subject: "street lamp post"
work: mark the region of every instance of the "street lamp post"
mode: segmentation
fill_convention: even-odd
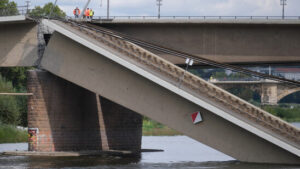
[[[158,20],[160,17],[160,8],[162,5],[162,0],[157,0],[158,12]]]
[[[30,1],[25,1],[26,3],[26,14],[28,14],[29,10]]]
[[[285,7],[287,4],[287,0],[280,0],[280,5],[282,5],[282,19],[284,19],[285,15]]]
[[[107,0],[107,19],[109,19],[109,0]]]

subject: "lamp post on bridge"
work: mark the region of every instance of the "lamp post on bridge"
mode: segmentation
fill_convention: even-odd
[[[158,19],[160,19],[160,8],[162,5],[162,0],[157,0],[158,12]]]
[[[30,13],[29,12],[29,8],[30,2],[29,0],[24,2],[26,2],[26,14]]]
[[[109,7],[110,9],[109,4],[109,0],[107,0],[107,19],[109,19]]]
[[[282,19],[284,19],[285,15],[285,7],[287,4],[287,0],[280,0],[280,5],[282,5]]]

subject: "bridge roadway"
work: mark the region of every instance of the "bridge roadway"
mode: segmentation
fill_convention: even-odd
[[[157,55],[126,41],[102,34],[64,22],[51,20],[43,20],[43,24],[55,30],[42,57],[40,66],[51,73],[100,95],[118,104],[166,125],[238,160],[247,162],[268,163],[300,164],[300,133],[299,129],[280,119],[250,104],[190,73],[186,73],[180,84],[180,79],[184,73],[184,70]],[[204,121],[196,125],[192,123],[191,114],[200,110]],[[19,66],[18,62],[13,66]]]
[[[9,17],[0,17],[0,52],[1,50],[0,59],[0,66],[4,67],[17,66],[32,66],[38,58],[38,52],[37,23],[33,21],[28,19],[24,16],[11,16]]]
[[[246,19],[226,19],[222,20],[216,19],[192,19],[188,20],[180,19],[118,19],[110,21],[100,20],[94,20],[91,22],[95,25],[107,28],[133,37],[142,40],[195,55],[220,62],[224,63],[239,64],[279,63],[293,63],[300,62],[300,20],[284,20]],[[175,58],[167,54],[161,53],[153,50],[152,52],[177,64],[184,64],[184,60]]]
[[[98,20],[93,21],[90,26],[103,27],[149,42],[196,55],[223,63],[254,65],[262,63],[279,64],[292,64],[300,62],[300,32],[298,31],[300,26],[300,20],[287,20],[241,19],[235,20],[227,19],[223,20],[213,19],[197,19],[183,20],[177,19],[165,20],[149,19],[145,20],[123,19],[119,20],[117,19],[112,21]],[[0,57],[0,66],[11,66],[15,65],[26,66],[31,66],[33,62],[37,59],[37,52],[39,43],[37,35],[37,24],[24,16],[11,16],[7,17],[0,17],[1,32],[0,33],[0,50],[3,51]],[[184,59],[178,58],[156,51],[150,51],[170,61],[175,64],[184,64]],[[19,49],[20,50],[13,50],[12,46]],[[15,51],[19,51],[16,53],[11,53]]]

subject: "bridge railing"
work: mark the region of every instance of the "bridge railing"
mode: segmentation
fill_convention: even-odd
[[[242,19],[249,20],[259,20],[257,19],[266,20],[300,20],[300,16],[284,16],[286,17],[278,16],[160,16],[160,18],[157,17],[159,16],[109,16],[111,17],[103,16],[94,16],[93,19],[98,20],[96,19],[103,20],[124,19],[141,19],[145,20],[150,19],[188,19],[192,20],[193,19],[200,19],[204,20],[208,19],[225,20],[244,20]]]
[[[218,81],[220,82],[225,81],[223,82],[230,81],[246,81],[251,82],[256,81],[254,82],[259,81],[264,81],[264,79],[254,77],[252,78],[237,78],[225,77],[223,78],[212,78],[207,80],[212,81]]]
[[[12,16],[21,15],[25,15],[31,10],[27,7],[29,6],[19,6],[15,7],[12,7],[0,8],[0,16]]]

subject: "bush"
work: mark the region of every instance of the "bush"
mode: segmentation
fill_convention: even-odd
[[[291,106],[282,105],[278,106],[263,106],[263,109],[270,113],[283,119],[289,122],[299,122],[300,120],[300,106]]]
[[[19,124],[20,112],[20,108],[18,105],[18,101],[15,96],[0,96],[0,122],[4,123],[5,124],[11,124],[15,125]],[[15,92],[15,90],[13,87],[12,83],[7,81],[1,76],[0,77],[0,91],[3,92]]]
[[[143,135],[146,136],[167,136],[182,135],[182,134],[164,125],[149,119],[150,118],[144,117],[143,122]]]
[[[0,123],[0,143],[14,143],[23,142],[27,142],[27,131],[25,130],[18,129],[15,127],[8,125],[1,125]]]
[[[0,96],[0,119],[2,123],[7,124],[11,124],[15,125],[19,124],[20,113],[17,105],[17,101],[14,96]]]

